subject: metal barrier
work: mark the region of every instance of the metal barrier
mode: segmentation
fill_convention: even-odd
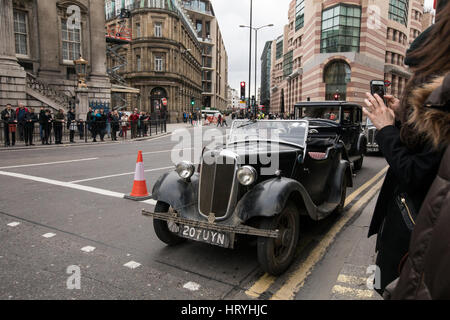
[[[102,122],[97,121],[93,122],[76,121],[76,126],[68,127],[67,121],[60,122],[53,120],[49,125],[47,130],[49,134],[48,139],[48,144],[55,144],[57,135],[61,134],[61,143],[67,144],[71,142],[71,131],[74,131],[73,136],[74,143],[89,143],[94,141],[101,142],[103,137],[104,141],[113,139],[115,130],[117,141],[123,141],[149,137],[167,132],[167,120],[159,119],[157,120],[139,121],[134,123],[131,121],[126,121],[127,125],[122,127],[124,121],[112,122]],[[14,141],[16,146],[25,145],[26,123],[10,123],[0,120],[0,148],[4,148],[6,143],[5,134],[8,133],[10,145]],[[38,121],[32,124],[32,145],[44,144],[43,138],[45,137],[45,128]],[[13,140],[13,133],[15,137]]]

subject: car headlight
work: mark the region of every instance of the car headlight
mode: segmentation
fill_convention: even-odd
[[[257,173],[255,169],[253,167],[249,166],[244,166],[238,170],[237,173],[237,178],[240,183],[245,186],[249,186],[253,184],[256,181],[257,177]]]
[[[188,161],[183,161],[176,165],[176,169],[175,170],[181,178],[186,180],[190,178],[191,178],[195,171],[195,165]]]

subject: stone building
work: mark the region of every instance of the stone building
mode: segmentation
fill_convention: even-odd
[[[178,1],[172,0],[130,1],[123,2],[107,0],[105,3],[106,7],[106,29],[115,29],[120,24],[127,29],[132,30],[132,40],[129,44],[123,45],[118,54],[123,56],[126,66],[118,72],[125,80],[128,85],[140,90],[140,95],[135,98],[129,95],[127,99],[136,99],[136,101],[128,101],[131,108],[135,107],[155,115],[164,110],[170,122],[182,122],[183,111],[190,112],[202,107],[202,47],[197,38],[197,33],[187,14]],[[130,18],[124,20],[119,17],[121,9],[129,9],[131,14]],[[168,101],[167,107],[162,106],[160,101],[164,98]],[[109,68],[113,67],[114,62],[110,58],[108,64]],[[194,98],[195,105],[190,104]]]
[[[0,36],[2,43],[0,47],[0,75],[1,79],[0,96],[0,106],[10,103],[15,107],[19,101],[30,107],[38,107],[43,106],[55,109],[63,108],[67,110],[77,95],[77,75],[75,71],[74,61],[81,56],[88,61],[87,76],[87,87],[78,97],[85,96],[83,108],[86,108],[89,101],[96,101],[106,104],[110,103],[111,85],[106,70],[106,47],[104,27],[104,7],[102,1],[85,0],[0,0]],[[82,114],[87,110],[81,110],[80,102],[78,98],[77,113]]]
[[[393,84],[387,90],[394,95],[401,94],[411,73],[404,63],[405,54],[411,42],[426,28],[431,24],[430,13],[424,13],[424,0],[419,0],[323,0],[292,0],[288,12],[289,22],[285,27],[283,35],[272,42],[271,53],[271,85],[270,96],[271,112],[293,113],[293,107],[296,102],[307,101],[333,100],[337,93],[340,100],[352,101],[362,104],[369,89],[371,80],[388,80]]]
[[[227,108],[227,101],[230,97],[227,97],[228,75],[228,57],[218,22],[214,12],[214,9],[210,0],[182,0],[181,2],[184,8],[187,12],[195,27],[198,40],[202,47],[202,92],[202,106],[222,110]]]

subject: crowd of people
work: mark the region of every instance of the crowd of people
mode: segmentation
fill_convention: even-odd
[[[90,108],[86,115],[86,121],[76,119],[75,109],[71,108],[65,115],[63,108],[54,113],[49,109],[41,108],[39,113],[35,113],[34,108],[27,108],[21,102],[16,109],[9,103],[1,113],[1,119],[3,123],[3,128],[4,146],[7,147],[15,146],[17,139],[24,141],[26,146],[35,146],[33,137],[37,123],[39,126],[39,139],[43,145],[50,145],[52,132],[53,132],[55,144],[62,144],[64,128],[69,132],[70,143],[75,143],[75,136],[78,130],[80,140],[86,139],[85,135],[89,135],[93,142],[96,142],[99,137],[101,142],[105,141],[105,135],[113,141],[117,141],[119,136],[127,140],[129,130],[131,139],[149,136],[149,130],[151,130],[151,115],[147,112],[139,112],[136,108],[132,114],[125,112],[113,111],[106,113],[104,109],[100,109],[94,110]]]

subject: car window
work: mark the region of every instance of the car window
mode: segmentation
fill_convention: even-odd
[[[355,113],[355,109],[353,108],[344,108],[343,111],[343,115],[342,124],[352,124],[354,123]]]
[[[338,123],[340,122],[340,108],[338,107],[325,107],[316,106],[312,107],[304,107],[303,110],[303,114],[302,118],[325,119],[334,121]]]

